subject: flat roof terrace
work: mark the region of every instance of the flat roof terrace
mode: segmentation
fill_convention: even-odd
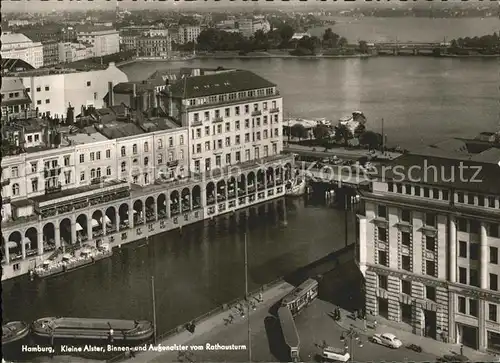
[[[31,198],[32,200],[38,208],[50,207],[56,204],[64,204],[73,201],[77,198],[79,199],[84,198],[98,196],[106,193],[113,192],[126,188],[129,190],[130,186],[128,182],[117,180],[112,180],[101,183],[69,189],[49,194],[39,196]]]

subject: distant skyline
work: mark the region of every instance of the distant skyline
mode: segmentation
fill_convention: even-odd
[[[78,1],[74,0],[50,0],[46,1],[36,0],[1,0],[2,12],[32,12],[71,11],[106,10],[114,10],[118,4],[120,8],[132,10],[158,9],[173,10],[177,9],[194,10],[201,10],[224,11],[229,9],[236,10],[241,7],[241,10],[270,9],[294,10],[310,8],[316,10],[340,10],[352,8],[374,7],[374,6],[387,8],[392,7],[443,7],[460,4],[465,7],[491,5],[491,3],[475,1],[465,3],[460,0],[425,2],[420,0],[407,2],[395,1],[368,2],[362,1],[336,1],[332,0],[322,1],[317,0],[301,1],[297,0],[281,1],[251,0],[247,1],[239,0],[232,1],[228,0],[209,0],[187,1],[183,0],[177,1],[171,0],[161,1],[157,0],[137,1],[127,0],[119,1],[95,0],[91,1],[87,0]]]

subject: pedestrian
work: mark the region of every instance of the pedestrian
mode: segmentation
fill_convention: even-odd
[[[463,344],[461,344],[460,349],[460,355],[464,356],[462,355],[464,355],[463,352],[463,348],[464,348]]]

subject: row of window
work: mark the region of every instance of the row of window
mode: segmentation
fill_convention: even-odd
[[[251,150],[246,148],[245,153],[245,160],[242,160],[242,156],[241,151],[237,151],[234,153],[235,157],[234,161],[237,163],[244,161],[251,161]],[[211,158],[206,158],[204,161],[204,170],[208,171],[212,168],[211,162]],[[194,160],[194,168],[196,172],[202,172],[201,160]],[[215,155],[215,167],[222,167],[222,155]],[[232,157],[232,153],[227,153],[225,156],[225,164],[231,164],[233,161]],[[261,156],[259,147],[254,147],[254,159],[259,159]],[[263,147],[263,157],[269,157],[269,148],[267,145]],[[277,144],[272,144],[272,155],[276,155],[278,152],[277,148]]]
[[[220,94],[216,96],[211,96],[193,99],[189,99],[188,102],[189,106],[206,105],[206,104],[217,103],[240,100],[256,97],[260,97],[269,96],[276,94],[276,93],[273,87],[269,88],[263,89],[244,91],[227,94]],[[229,85],[229,83],[225,81],[225,85]],[[215,84],[216,88],[220,84]],[[197,86],[194,87],[197,89]]]
[[[480,243],[468,243],[465,241],[458,241],[458,257],[463,258],[467,258],[471,260],[475,261],[479,260],[480,254]],[[498,247],[489,246],[489,264],[498,264]]]
[[[59,176],[53,176],[51,177],[45,178],[45,188],[46,190],[51,187],[60,185]],[[39,178],[31,178],[30,181],[31,190],[30,193],[35,193],[39,191]],[[17,182],[12,185],[12,196],[20,196],[20,186]],[[71,171],[65,171],[63,175],[64,179],[64,182],[66,185],[71,183]]]
[[[479,305],[478,300],[461,296],[458,296],[458,312],[462,314],[469,315],[477,318],[479,315]],[[486,316],[487,321],[498,322],[498,305],[493,303],[488,303],[487,306],[488,311]]]
[[[428,198],[439,200],[448,201],[450,200],[450,194],[448,190],[439,188],[421,187],[416,185],[388,182],[388,191],[396,193]],[[499,198],[495,196],[474,194],[470,193],[458,192],[452,196],[455,203],[467,204],[476,206],[500,209]]]
[[[401,280],[400,285],[400,292],[407,295],[412,296],[412,281],[408,280]],[[426,284],[424,291],[425,295],[424,298],[436,302],[436,288],[433,286],[427,286]],[[376,277],[378,277],[378,288],[388,290],[388,276],[386,275],[380,274]]]
[[[466,232],[475,234],[479,234],[481,223],[477,220],[470,220],[463,218],[457,218],[457,230],[461,232]],[[407,223],[411,225],[413,223],[411,210],[406,209],[398,209],[399,222]],[[437,215],[434,213],[425,213],[424,222],[424,226],[437,228]],[[499,223],[489,223],[487,230],[489,236],[498,238],[500,236]],[[388,207],[384,205],[377,205],[377,217],[380,219],[388,220],[389,217],[388,212]]]
[[[234,116],[239,116],[243,114],[250,114],[250,105],[247,104],[242,107],[240,106],[234,106]],[[203,115],[205,122],[210,120],[211,111],[204,111]],[[231,109],[232,108],[228,107],[224,109],[224,117],[231,117],[232,113],[231,114]],[[200,113],[196,112],[193,115],[193,122],[200,122]],[[256,113],[260,111],[258,103],[254,103],[252,113]],[[214,117],[217,119],[221,117],[221,110],[214,110]],[[268,111],[268,102],[262,102],[262,111]],[[270,110],[277,110],[277,105],[276,101],[272,101]],[[211,97],[216,97],[215,95]]]
[[[474,268],[470,267],[458,267],[458,282],[462,284],[471,286],[480,287],[480,280],[478,271]],[[489,290],[498,291],[498,275],[489,272],[488,284]]]
[[[430,276],[437,277],[437,273],[436,262],[433,260],[425,259],[425,269],[424,274]],[[378,264],[382,266],[389,267],[389,255],[387,251],[383,249],[377,249],[378,259]],[[401,269],[409,272],[413,272],[412,259],[411,255],[401,255]],[[415,271],[416,273],[420,273],[420,271]]]
[[[202,144],[200,143],[192,146],[192,150],[193,154],[198,153],[202,153],[203,151],[211,151],[211,144],[213,144],[213,150],[217,150],[222,148],[231,146],[231,137],[226,137],[224,146],[223,144],[224,139],[213,140],[212,143],[209,141],[204,142],[204,150],[202,148]],[[252,142],[261,141],[261,132],[252,133],[252,139],[250,139],[250,133],[246,133],[244,136],[244,143]],[[268,130],[263,130],[263,139],[265,140],[271,137],[279,137],[279,130],[277,127],[274,131],[274,136],[271,134],[269,137]],[[236,134],[234,145],[241,145],[241,136]]]
[[[202,135],[202,128],[200,127],[192,130],[192,139],[198,138],[219,134],[223,132],[222,124],[212,125],[212,134],[210,131],[210,126],[204,126],[204,135]],[[260,117],[252,118],[252,128],[261,127]],[[263,116],[263,120],[262,127],[273,123],[273,117],[270,117],[268,123],[268,116]],[[234,123],[234,129],[237,131],[241,129],[241,121],[237,119]],[[225,132],[231,132],[231,122],[225,122],[224,127]],[[244,119],[244,125],[245,129],[250,128],[250,119]],[[274,115],[274,123],[278,123],[279,121],[278,115]]]

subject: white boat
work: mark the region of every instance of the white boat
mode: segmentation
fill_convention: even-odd
[[[301,196],[305,194],[307,185],[305,178],[297,177],[288,182],[287,181],[285,194],[289,196]]]

